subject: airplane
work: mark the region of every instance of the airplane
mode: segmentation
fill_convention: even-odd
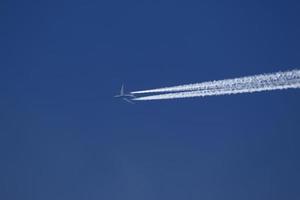
[[[120,94],[113,96],[117,98],[122,98],[124,100],[129,103],[134,104],[134,102],[130,100],[133,98],[135,98],[135,97],[134,95],[129,93],[127,94],[124,93],[124,84],[122,84],[120,92]]]

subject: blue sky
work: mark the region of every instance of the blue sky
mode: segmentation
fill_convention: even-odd
[[[131,105],[113,98],[123,82],[129,91],[228,78],[294,69],[299,69],[300,45],[300,3],[296,1],[269,1],[263,0],[241,1],[90,1],[33,1],[2,1],[0,11],[1,30],[0,92],[0,199],[73,199],[175,199],[226,199],[230,200],[251,199],[299,199],[300,159],[299,134],[300,90],[292,90],[167,101],[143,102]]]

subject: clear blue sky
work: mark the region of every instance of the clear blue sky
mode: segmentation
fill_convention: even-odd
[[[300,200],[299,182],[300,178],[300,100],[300,90],[292,90],[168,101],[142,102],[132,105],[112,98],[124,82],[128,90],[135,90],[235,77],[300,68],[300,1],[286,0],[218,1],[214,0],[196,1],[82,1],[78,0],[28,1],[3,1],[0,5],[0,52],[0,199],[25,200],[80,200],[84,199],[141,200],[189,199],[198,200],[247,200],[260,199],[281,200]]]

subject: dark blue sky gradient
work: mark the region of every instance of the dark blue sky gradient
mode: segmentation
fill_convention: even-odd
[[[300,68],[300,1],[286,0],[218,1],[214,0],[198,1],[78,1],[4,1],[0,5],[0,54],[0,199],[46,200],[119,199],[137,200],[148,199],[243,200],[263,199],[278,200],[285,199],[300,200],[299,182],[300,178],[300,104],[300,90],[292,90],[168,101],[140,102],[134,105],[124,103],[111,97],[118,92],[123,82],[129,91],[167,86],[295,69]]]

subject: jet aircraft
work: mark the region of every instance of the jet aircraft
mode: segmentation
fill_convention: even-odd
[[[124,91],[124,85],[122,84],[120,92],[120,94],[114,96],[114,97],[123,99],[125,101],[129,103],[134,104],[133,101],[130,100],[136,97],[134,95],[129,93],[127,95]]]

